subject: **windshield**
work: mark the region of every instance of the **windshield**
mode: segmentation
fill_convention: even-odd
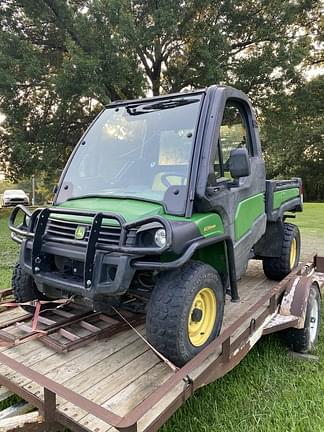
[[[199,115],[200,103],[203,94],[175,97],[169,99],[122,106],[110,107],[104,110],[91,127],[72,158],[64,176],[57,199],[57,203],[61,203],[67,200],[86,196],[121,197],[163,202],[167,193],[177,195],[177,199],[185,201],[188,178],[195,131]],[[185,203],[181,204],[182,209]]]

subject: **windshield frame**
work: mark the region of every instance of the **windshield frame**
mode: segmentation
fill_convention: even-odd
[[[192,183],[192,168],[196,147],[197,136],[202,120],[202,114],[206,93],[203,89],[186,93],[182,92],[150,98],[113,102],[105,107],[94,119],[90,124],[82,136],[73,150],[63,170],[56,188],[53,200],[53,205],[58,205],[71,201],[71,207],[73,207],[73,200],[85,198],[88,196],[84,195],[69,198],[65,200],[58,200],[60,192],[63,186],[64,180],[74,157],[85,140],[89,132],[103,113],[108,109],[114,109],[120,107],[132,108],[134,106],[146,105],[151,103],[162,102],[166,100],[199,96],[200,100],[196,121],[194,128],[193,138],[188,165],[188,178],[187,185],[182,196],[177,195],[171,194],[165,195],[163,200],[148,199],[141,197],[123,195],[95,194],[87,195],[90,197],[124,199],[129,199],[155,203],[163,206],[164,212],[171,215],[191,217],[192,211],[192,206],[189,206],[189,215],[188,212],[188,198]],[[179,207],[179,202],[181,202],[181,210]]]

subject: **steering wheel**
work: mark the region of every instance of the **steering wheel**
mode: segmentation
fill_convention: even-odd
[[[187,175],[178,173],[179,172],[169,172],[161,175],[161,181],[164,186],[168,188],[174,185],[168,180],[168,177],[172,176],[176,177],[180,177],[182,179],[181,181],[181,185],[184,185],[186,180],[187,180]]]

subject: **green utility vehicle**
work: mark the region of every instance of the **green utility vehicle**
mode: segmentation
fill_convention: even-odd
[[[95,310],[106,310],[113,306],[146,313],[146,334],[149,341],[162,353],[177,365],[183,365],[211,342],[220,333],[226,294],[238,302],[237,281],[245,271],[250,258],[262,260],[264,272],[269,279],[283,279],[298,264],[300,253],[300,235],[297,226],[286,222],[286,218],[295,216],[291,212],[302,211],[301,179],[267,181],[255,115],[248,97],[232,87],[212,86],[204,90],[129,101],[117,101],[107,106],[90,126],[71,155],[56,189],[53,208],[38,209],[31,214],[22,205],[16,208],[9,219],[13,239],[21,243],[21,255],[13,275],[13,288],[17,300],[50,299],[74,296],[74,300],[89,304]],[[19,226],[15,221],[19,209],[25,212],[24,222]]]

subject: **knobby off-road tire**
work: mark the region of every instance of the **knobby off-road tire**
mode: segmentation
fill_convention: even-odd
[[[33,300],[48,300],[48,298],[41,293],[37,288],[35,283],[32,277],[22,269],[19,262],[15,266],[12,277],[12,288],[14,296],[17,302],[21,303],[26,302]],[[25,305],[21,307],[28,312],[33,313],[35,309],[33,306]]]
[[[318,340],[320,328],[321,304],[321,296],[317,285],[315,282],[310,289],[307,306],[304,328],[298,329],[290,328],[283,332],[283,337],[286,343],[294,352],[305,353],[313,351],[316,346]]]
[[[298,228],[295,224],[285,223],[283,225],[283,235],[281,253],[279,257],[263,257],[263,269],[265,274],[269,279],[276,280],[280,281],[290,273],[298,264],[300,256],[301,241],[300,240],[300,233]]]
[[[222,324],[224,309],[224,291],[221,280],[217,272],[209,265],[196,261],[190,261],[181,268],[173,271],[161,273],[153,290],[148,306],[146,320],[146,332],[149,342],[159,351],[176,365],[181,366],[190,360],[204,348],[219,334]]]

